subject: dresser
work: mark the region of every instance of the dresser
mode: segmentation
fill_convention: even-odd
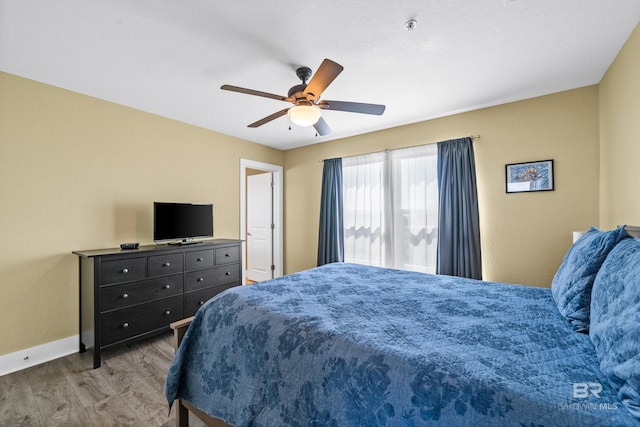
[[[101,351],[122,344],[145,338],[169,330],[170,323],[193,315],[209,299],[224,290],[241,284],[241,241],[217,239],[184,246],[162,245],[141,246],[134,250],[109,249],[74,251],[79,257],[80,311],[79,321],[80,337],[79,349],[81,353],[89,349],[93,351],[93,367],[98,368],[101,364]]]

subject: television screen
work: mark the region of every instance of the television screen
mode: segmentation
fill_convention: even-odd
[[[186,242],[190,239],[198,237],[213,237],[213,204],[200,204],[176,203],[154,202],[154,241],[183,240],[181,241]]]

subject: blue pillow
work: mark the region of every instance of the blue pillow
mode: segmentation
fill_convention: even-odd
[[[597,275],[592,289],[590,337],[595,347],[602,371],[607,377],[623,403],[632,414],[640,419],[640,240],[633,238],[622,241],[611,251]]]
[[[571,322],[576,331],[589,331],[589,326],[591,291],[596,275],[608,254],[620,240],[628,235],[623,226],[611,231],[602,231],[593,227],[577,240],[569,250],[554,277],[551,285],[553,297],[561,314]]]

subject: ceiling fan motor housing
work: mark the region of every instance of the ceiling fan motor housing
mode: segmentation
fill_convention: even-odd
[[[296,85],[290,88],[288,92],[288,97],[291,98],[296,105],[311,105],[304,93],[307,86],[307,81],[311,78],[312,74],[312,70],[308,67],[299,67],[296,71],[296,75],[302,82],[302,84]]]
[[[300,84],[294,86],[289,89],[288,93],[288,97],[292,99],[294,103],[299,100],[306,100],[304,93],[305,88],[306,90],[307,84]]]

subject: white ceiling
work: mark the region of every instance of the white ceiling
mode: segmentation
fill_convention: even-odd
[[[640,0],[375,0],[360,1],[326,0],[229,1],[199,0],[0,0],[0,70],[280,149],[297,147],[598,83],[640,19]],[[299,82],[294,69],[305,65],[315,71],[325,57],[344,65],[344,72],[324,91],[323,99],[384,104],[388,107],[382,117],[325,110],[322,115],[334,132],[324,137],[316,137],[313,128],[291,127],[286,115],[253,130],[246,125],[288,106],[282,101],[219,90],[223,83],[282,95]],[[418,21],[414,31],[407,31],[404,24],[411,19]]]

